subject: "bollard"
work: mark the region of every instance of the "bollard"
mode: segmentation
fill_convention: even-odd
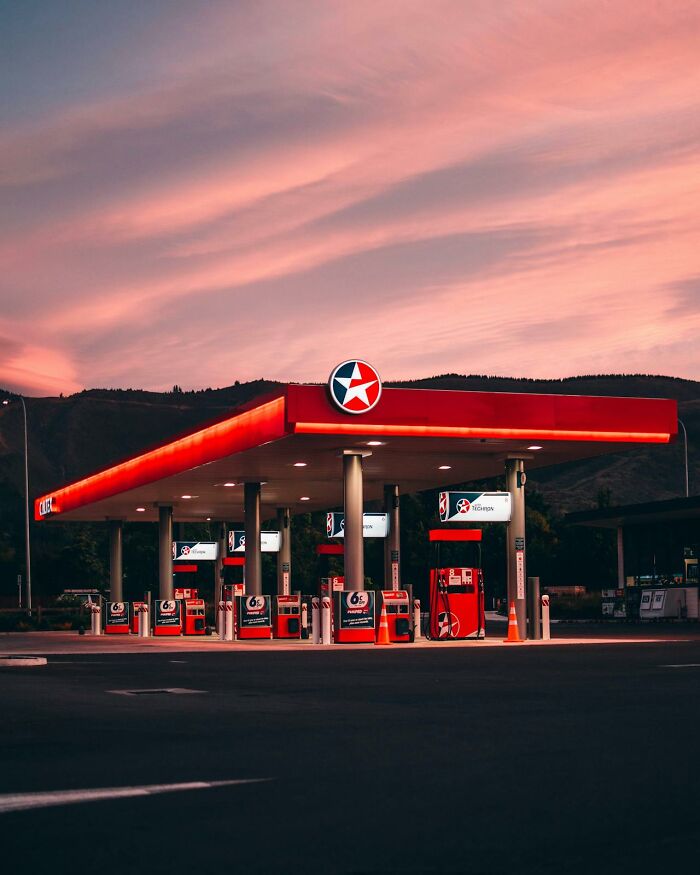
[[[150,637],[150,617],[148,604],[142,604],[137,610],[139,611],[138,634],[139,637],[146,638]]]
[[[414,634],[414,640],[417,640],[421,638],[421,620],[420,599],[413,599],[413,612]]]
[[[91,629],[92,635],[98,636],[102,634],[101,610],[101,606],[97,604],[93,604],[91,607]]]
[[[541,627],[541,610],[540,581],[540,577],[527,577],[527,608],[528,630],[528,638],[531,640],[541,640],[542,636]]]
[[[321,628],[320,605],[320,600],[317,596],[311,599],[312,615],[312,644],[319,644],[321,640]]]
[[[233,602],[227,602],[225,604],[225,625],[224,640],[230,641],[234,641],[234,621]]]
[[[219,601],[217,607],[217,622],[216,626],[218,635],[221,640],[224,640],[225,632],[225,623],[226,605],[225,601]]]
[[[330,645],[332,642],[332,626],[331,601],[330,597],[324,596],[321,601],[321,640],[323,645]]]
[[[308,617],[308,605],[306,602],[302,602],[301,607],[301,637],[304,639],[308,639],[309,622]]]
[[[542,622],[542,640],[550,640],[550,599],[549,595],[545,594],[541,596]]]

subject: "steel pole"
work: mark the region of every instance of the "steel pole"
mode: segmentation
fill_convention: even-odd
[[[260,538],[260,532],[261,526],[260,522],[261,486],[259,482],[246,482],[244,486],[245,540],[245,575],[246,593],[250,595],[262,595],[262,590]]]
[[[364,556],[363,533],[363,492],[362,453],[354,451],[345,451],[343,455],[344,497],[344,521],[345,587],[350,590],[364,590]]]
[[[684,422],[678,417],[678,423],[682,426],[684,437],[684,454],[685,476],[685,496],[689,497],[689,480],[688,457],[688,448],[687,431]]]
[[[399,488],[397,484],[385,484],[384,489],[384,504],[389,524],[389,531],[384,543],[384,590],[401,589],[400,560],[400,511]]]
[[[28,439],[27,411],[24,398],[21,394],[19,397],[22,405],[23,413],[24,435],[24,469],[25,503],[25,541],[26,575],[27,612],[31,616],[32,608],[31,562],[30,528],[29,493]]]
[[[526,572],[525,549],[525,484],[524,463],[522,459],[506,459],[506,476],[507,490],[511,493],[512,509],[511,519],[507,529],[507,584],[508,606],[514,602],[519,634],[523,640],[527,637],[526,608]]]
[[[529,638],[533,640],[542,640],[541,617],[540,577],[530,577],[527,579],[528,589]]]
[[[119,520],[109,520],[110,540],[110,600],[113,602],[119,602],[123,601],[123,521]]]
[[[159,506],[159,599],[164,600],[172,600],[173,596],[172,544],[173,538],[173,506]]]
[[[291,513],[289,507],[282,507],[277,510],[278,525],[280,534],[280,550],[277,557],[277,592],[281,595],[291,595]]]

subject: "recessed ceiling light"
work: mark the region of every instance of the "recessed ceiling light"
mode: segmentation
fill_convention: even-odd
[[[207,517],[206,520],[207,522],[211,521],[211,517]]]
[[[372,440],[367,442],[367,446],[374,446],[372,447],[379,446],[384,446],[385,442],[380,441],[376,440]]]
[[[539,445],[534,445],[527,447],[528,450],[533,451],[539,450],[543,449],[543,447]]]
[[[295,467],[306,467],[308,463],[304,462],[296,462],[292,464]]]
[[[303,496],[298,500],[303,501],[309,501],[310,499],[311,498],[307,496]]]
[[[438,470],[449,470],[453,467],[450,465],[440,465],[438,468]]]
[[[234,487],[236,484],[233,482],[225,482],[223,485],[226,487]]]
[[[183,494],[185,495],[181,495],[181,498],[185,500],[193,499],[192,498],[193,496],[189,494]]]
[[[144,507],[137,507],[136,510],[138,512],[145,512],[146,508]]]

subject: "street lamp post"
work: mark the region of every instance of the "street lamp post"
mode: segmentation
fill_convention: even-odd
[[[686,427],[682,420],[678,417],[678,422],[682,427],[684,438],[684,453],[685,475],[685,496],[689,497],[689,480],[688,457],[688,443]]]
[[[27,612],[31,616],[32,606],[31,573],[30,519],[29,505],[28,458],[28,437],[26,403],[22,395],[18,395],[23,408],[24,440],[24,458],[25,514],[25,545],[26,567],[26,582]],[[5,399],[3,405],[9,405],[9,400]]]

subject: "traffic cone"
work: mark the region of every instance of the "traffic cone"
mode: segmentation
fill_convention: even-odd
[[[375,643],[377,645],[387,645],[392,644],[389,637],[388,618],[387,620],[386,606],[383,604],[380,619],[379,630],[377,639]]]
[[[521,639],[519,633],[515,605],[513,601],[510,603],[508,626],[508,634],[506,639],[504,639],[504,643],[521,643]]]

